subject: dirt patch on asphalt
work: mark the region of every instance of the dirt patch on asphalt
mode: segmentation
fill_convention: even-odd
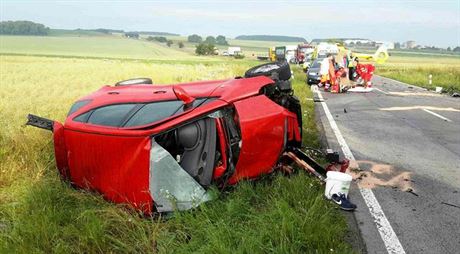
[[[402,191],[413,191],[411,176],[411,172],[405,171],[402,172],[395,169],[392,165],[379,163],[371,161],[361,160],[350,164],[349,173],[361,188],[367,188],[372,189],[379,186],[396,188]]]

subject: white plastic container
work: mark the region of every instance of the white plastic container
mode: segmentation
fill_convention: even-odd
[[[436,93],[442,93],[443,88],[441,87],[436,87],[435,90]]]
[[[346,195],[347,197],[349,191],[351,180],[352,182],[352,177],[351,175],[335,171],[327,171],[327,176],[325,190],[325,194],[326,198],[330,199],[333,194],[341,193]]]

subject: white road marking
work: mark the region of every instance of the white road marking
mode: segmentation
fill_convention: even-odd
[[[411,110],[422,109],[438,111],[439,111],[460,112],[460,109],[458,109],[450,107],[440,107],[426,106],[422,106],[419,105],[415,106],[398,107],[380,108],[379,109],[379,110],[390,111],[398,111]]]
[[[443,120],[448,122],[452,122],[451,120],[441,115],[427,109],[421,109],[424,111],[437,117]]]
[[[386,92],[378,88],[374,87],[373,86],[374,89],[386,95],[388,95],[388,92]]]
[[[372,190],[359,187],[359,184],[358,186],[361,194],[365,202],[369,209],[369,211],[374,220],[378,231],[387,249],[388,253],[406,254],[399,240],[385,215],[381,207]],[[312,90],[316,90],[318,97],[322,100],[321,104],[332,129],[336,137],[345,157],[351,161],[356,161],[354,156],[351,151],[344,139],[334,119],[329,110],[327,105],[324,101],[321,92],[317,88],[315,89],[312,85]]]
[[[416,88],[422,90],[427,91],[428,89],[406,83],[393,79],[386,77],[385,77],[378,75],[374,75],[380,77],[382,79],[387,79],[400,84],[410,87]]]

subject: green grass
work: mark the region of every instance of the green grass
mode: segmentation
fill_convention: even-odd
[[[216,45],[219,50],[227,50],[229,46],[239,46],[247,57],[256,59],[257,55],[268,55],[268,48],[276,46],[291,45],[296,45],[302,43],[300,42],[297,43],[293,42],[267,41],[240,40],[227,38],[229,45],[227,46],[220,45]],[[165,36],[169,39],[173,41],[177,45],[178,42],[181,41],[185,44],[185,50],[189,52],[193,52],[195,48],[196,43],[191,43],[187,42],[187,36]]]
[[[103,37],[107,37],[111,36],[110,34],[106,34],[99,32],[95,31],[83,30],[77,30],[59,29],[50,29],[48,36],[61,36],[80,37],[80,36],[87,37],[92,36]]]
[[[93,91],[105,84],[112,84],[119,80],[141,76],[152,77],[156,83],[174,83],[194,80],[228,78],[243,74],[246,69],[253,65],[253,61],[226,61],[177,63],[148,61],[19,56],[2,56],[0,58],[0,111],[2,115],[0,119],[0,220],[0,253],[226,253],[316,253],[337,252],[351,252],[349,245],[343,241],[346,230],[346,223],[338,211],[322,198],[323,187],[314,179],[301,172],[289,177],[276,174],[254,182],[244,182],[210,202],[193,211],[181,212],[168,220],[161,218],[144,218],[127,208],[104,201],[99,195],[72,188],[60,181],[55,166],[51,133],[24,125],[26,114],[33,113],[62,122],[70,106],[76,99]],[[304,138],[307,146],[318,146],[314,117],[313,102],[305,100],[312,97],[311,92],[304,83],[300,70],[296,69],[294,85],[297,94],[304,104]]]
[[[175,43],[169,48],[163,43],[145,41],[145,36],[138,40],[125,38],[118,34],[111,35],[107,35],[96,32],[86,31],[54,30],[49,36],[0,36],[0,54],[42,56],[84,57],[101,58],[131,59],[152,60],[179,61],[225,61],[231,57],[202,57],[194,55],[196,44],[187,42],[186,36],[166,36]],[[236,40],[229,39],[230,46],[240,46],[248,59],[255,59],[260,54],[267,54],[269,47],[277,45],[285,45],[285,42],[254,41]],[[185,47],[181,49],[177,47],[179,42],[183,42]],[[216,46],[221,50],[227,50],[228,46]]]
[[[435,86],[440,86],[444,88],[445,91],[452,92],[456,91],[460,92],[460,56],[428,56],[424,55],[420,56],[411,56],[405,55],[403,56],[390,56],[388,62],[382,65],[376,66],[376,74],[377,74],[404,82],[410,84],[419,86],[434,90]],[[430,85],[428,81],[430,73],[432,76],[432,84]]]
[[[68,56],[93,57],[129,58],[134,59],[174,60],[214,61],[214,58],[202,57],[198,57],[193,54],[179,50],[177,46],[170,48],[163,44],[114,36],[98,37],[42,36],[0,36],[0,53],[5,54],[18,54]]]

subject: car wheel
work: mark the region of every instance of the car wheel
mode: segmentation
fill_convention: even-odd
[[[291,77],[291,72],[290,67],[286,60],[281,62],[273,62],[260,65],[254,67],[247,70],[245,74],[245,78],[260,76],[265,76],[270,77],[275,73],[279,74],[278,75],[278,79],[281,80],[289,80]]]

